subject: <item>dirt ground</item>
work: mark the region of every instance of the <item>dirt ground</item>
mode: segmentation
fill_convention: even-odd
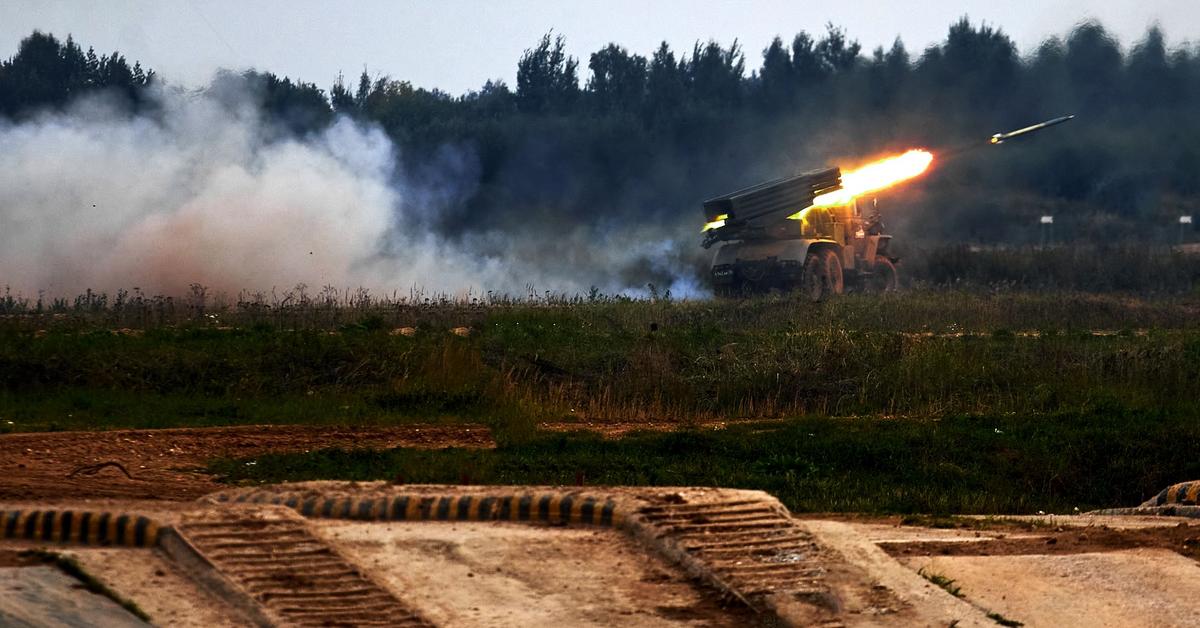
[[[689,428],[704,430],[721,430],[734,425],[773,423],[783,423],[782,419],[746,419],[744,420],[725,420],[701,421],[693,423],[634,421],[577,421],[540,423],[537,428],[551,432],[563,432],[584,431],[596,433],[607,439],[618,439],[634,432],[666,432]]]
[[[915,540],[877,541],[881,548],[897,557],[920,556],[953,556],[1042,555],[1055,555],[1148,548],[1157,548],[1171,551],[1193,560],[1200,560],[1200,522],[1183,521],[1169,525],[1133,528],[1117,528],[1106,525],[1041,527],[1022,527],[1018,525],[990,526],[984,529],[971,531],[977,538],[959,536],[942,540],[919,539]]]
[[[23,550],[10,548],[0,548],[0,567],[24,567],[40,565],[44,563],[42,559],[29,554]]]
[[[208,460],[223,457],[244,458],[271,453],[284,453],[326,448],[384,449],[402,446],[432,448],[457,447],[493,448],[495,444],[488,427],[481,425],[449,425],[417,424],[386,427],[253,426],[132,430],[44,432],[0,435],[0,500],[54,500],[88,498],[190,500],[225,487],[203,471]],[[539,426],[548,431],[588,430],[614,439],[632,431],[667,431],[681,428],[679,423],[550,423]],[[712,422],[699,425],[704,429],[722,429],[733,422]]]
[[[222,488],[202,469],[209,459],[221,457],[251,457],[271,452],[293,452],[332,447],[382,449],[397,447],[494,447],[489,429],[480,425],[406,425],[389,427],[252,426],[83,432],[25,433],[0,435],[0,500],[104,498],[172,500],[190,500]]]

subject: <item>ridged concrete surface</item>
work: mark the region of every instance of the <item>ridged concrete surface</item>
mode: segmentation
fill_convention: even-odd
[[[285,510],[274,509],[264,512],[229,509],[186,518],[176,527],[177,531],[225,576],[243,589],[284,625],[311,626],[426,626],[432,625],[389,592],[377,584],[311,532],[303,519]]]

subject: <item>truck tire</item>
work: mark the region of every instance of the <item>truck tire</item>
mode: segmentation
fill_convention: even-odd
[[[744,282],[737,280],[732,283],[716,287],[714,291],[719,298],[735,299],[745,298],[747,291]]]
[[[839,255],[833,249],[823,249],[821,253],[827,278],[826,288],[828,294],[839,295],[844,293],[844,278],[843,267]]]
[[[867,282],[868,291],[872,293],[879,293],[892,292],[898,289],[898,273],[892,261],[886,257],[881,255],[876,257],[873,273]]]
[[[828,273],[823,257],[820,252],[810,252],[806,257],[802,270],[799,288],[804,297],[813,302],[818,302],[824,299],[827,293]]]

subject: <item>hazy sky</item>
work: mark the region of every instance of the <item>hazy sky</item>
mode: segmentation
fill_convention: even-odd
[[[759,67],[762,50],[777,33],[788,40],[798,31],[822,32],[827,21],[844,27],[868,49],[891,43],[898,34],[914,53],[943,38],[950,23],[962,15],[1002,27],[1025,53],[1048,35],[1065,33],[1076,23],[1095,17],[1130,46],[1156,21],[1162,24],[1172,45],[1200,38],[1200,0],[951,0],[804,2],[796,0],[725,1],[707,0],[478,0],[404,1],[366,0],[317,2],[304,0],[107,0],[103,2],[52,0],[0,0],[0,58],[13,54],[21,38],[38,28],[64,37],[68,34],[104,53],[115,49],[157,71],[167,80],[192,86],[206,82],[218,67],[254,67],[329,86],[341,70],[352,81],[363,69],[458,94],[495,77],[514,84],[517,57],[549,29],[566,36],[570,52],[581,59],[581,78],[586,78],[587,55],[612,40],[646,56],[664,39],[676,50],[689,49],[695,41],[713,38],[726,44],[736,38],[745,45],[749,70]]]

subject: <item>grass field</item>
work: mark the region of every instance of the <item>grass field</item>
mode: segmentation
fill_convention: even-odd
[[[1129,503],[1199,470],[1183,452],[1195,451],[1200,414],[1200,298],[1196,297],[920,290],[874,298],[853,295],[817,305],[781,296],[738,301],[629,300],[602,297],[509,299],[374,299],[361,294],[223,304],[200,291],[182,300],[92,295],[44,309],[11,306],[0,320],[0,430],[13,431],[278,423],[381,424],[404,422],[484,422],[492,427],[499,447],[493,451],[396,451],[373,454],[329,452],[258,460],[251,468],[232,460],[213,463],[230,480],[340,477],[443,481],[664,484],[712,484],[766,488],[801,510],[1019,512]],[[610,442],[581,433],[550,435],[536,429],[540,422],[671,422],[686,428],[710,419],[769,419],[765,424],[669,434],[641,434]]]
[[[384,452],[332,451],[259,457],[252,466],[241,460],[219,460],[211,468],[232,482],[332,479],[449,483],[500,483],[688,486],[727,486],[769,490],[794,511],[965,513],[1068,513],[1116,505],[1135,505],[1177,479],[1200,476],[1200,462],[1193,453],[1200,442],[1200,417],[1126,411],[1102,406],[1089,412],[1026,416],[949,416],[937,420],[809,417],[762,424],[742,424],[718,430],[634,434],[619,440],[604,440],[591,433],[541,435],[522,441],[501,443],[495,450],[448,449],[439,451],[399,449]]]

